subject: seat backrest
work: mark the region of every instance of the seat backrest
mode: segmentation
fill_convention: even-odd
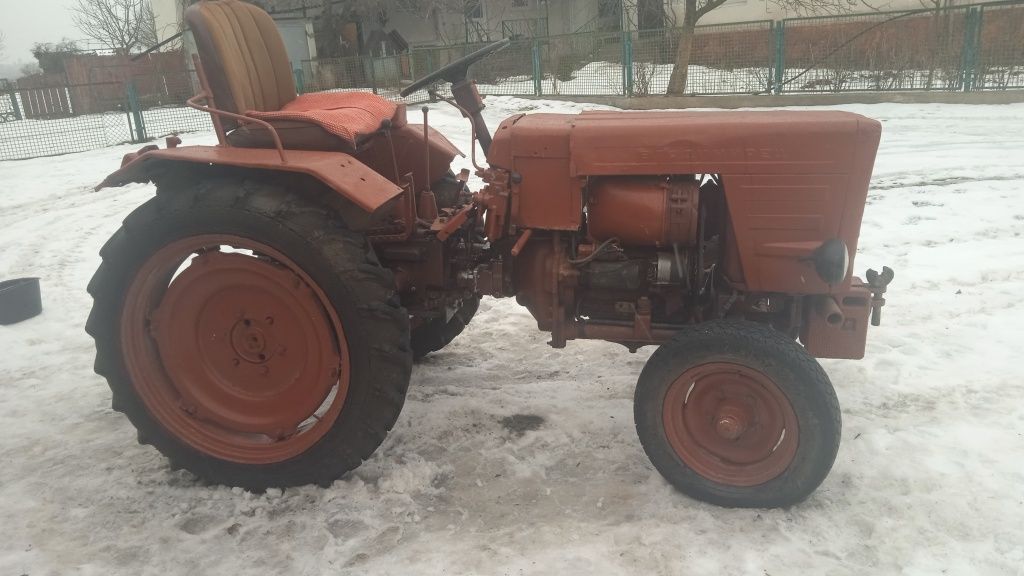
[[[256,6],[237,0],[203,0],[186,9],[185,19],[194,36],[200,57],[217,107],[226,111],[242,114],[248,111],[275,111],[296,98],[295,84],[284,44],[275,23],[268,14]]]

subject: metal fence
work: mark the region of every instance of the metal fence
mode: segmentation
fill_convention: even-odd
[[[1024,2],[1016,1],[935,9],[705,25],[696,28],[688,72],[686,95],[816,93],[863,91],[928,90],[964,91],[1024,88]],[[530,37],[530,32],[514,35],[511,45],[471,71],[482,94],[535,96],[554,95],[614,95],[637,96],[665,94],[674,65],[681,32],[677,29],[618,32],[590,32],[557,36]],[[381,58],[350,58],[306,61],[301,72],[307,90],[368,89],[393,99],[402,85],[482,46],[478,43],[415,49],[409,53]]]
[[[967,6],[939,11],[890,12],[840,17],[790,19],[782,22],[776,37],[776,75],[785,80],[776,92],[823,92],[918,90],[942,90],[955,91],[1024,88],[1024,5],[1017,3],[1001,4]]]
[[[76,84],[45,82],[6,83],[0,86],[0,160],[11,160],[78,152],[116,144],[145,141],[182,132],[212,130],[212,124],[207,115],[182,105],[194,91],[193,73],[185,71],[147,75],[130,75],[121,80]]]
[[[1024,88],[1024,0],[924,10],[705,25],[696,28],[688,71],[686,95],[818,93],[915,90],[975,91]],[[175,133],[213,129],[207,115],[183,106],[184,100],[197,89],[193,72],[185,70],[143,75],[105,70],[77,84],[39,81],[0,85],[0,161],[65,153],[125,142],[139,142]],[[512,40],[511,45],[470,70],[482,94],[521,96],[571,95],[586,96],[612,95],[639,96],[666,94],[681,36],[678,29],[580,33],[556,36],[543,35],[546,21],[508,21],[503,30]],[[369,90],[391,99],[399,99],[399,89],[410,82],[482,47],[482,42],[423,48],[392,56],[306,60],[294,72],[299,92]],[[412,102],[429,98],[422,92],[407,99]]]

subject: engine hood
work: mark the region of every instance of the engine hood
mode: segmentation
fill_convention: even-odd
[[[569,158],[570,176],[677,174],[696,173],[737,174],[797,174],[866,171],[870,173],[881,130],[881,123],[857,114],[838,111],[737,111],[711,112],[657,111],[651,112],[593,111],[579,114],[537,114],[512,116],[501,123],[495,132],[489,156],[491,165],[514,170],[516,157]]]

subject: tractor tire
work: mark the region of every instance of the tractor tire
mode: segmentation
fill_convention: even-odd
[[[137,429],[139,443],[152,445],[168,458],[172,469],[184,468],[207,482],[254,490],[310,484],[327,485],[358,466],[376,450],[394,424],[403,405],[411,373],[408,313],[399,305],[391,272],[381,267],[363,235],[348,230],[339,216],[312,191],[291,191],[287,185],[239,178],[219,178],[188,182],[186,178],[158,186],[157,195],[131,213],[101,250],[102,262],[87,289],[95,300],[86,329],[96,342],[95,371],[108,380],[114,410],[124,413]]]
[[[657,349],[642,370],[635,393],[634,418],[641,443],[656,469],[675,487],[692,498],[727,507],[770,508],[790,506],[806,499],[826,478],[836,458],[841,434],[841,416],[835,391],[822,367],[803,347],[768,326],[744,321],[720,320],[700,324],[683,331]]]
[[[466,300],[456,313],[446,322],[444,318],[435,318],[420,325],[412,330],[410,341],[414,360],[418,361],[430,353],[440,350],[452,342],[465,328],[473,318],[479,307],[480,297],[475,296]]]

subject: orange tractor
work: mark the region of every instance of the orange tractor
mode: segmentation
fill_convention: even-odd
[[[501,41],[451,63],[408,86],[402,95],[450,81],[451,100],[471,123],[475,172],[485,184],[478,193],[467,190],[468,171],[449,170],[458,149],[426,124],[408,124],[405,107],[367,93],[322,93],[297,96],[281,37],[266,12],[237,0],[203,0],[185,13],[199,51],[196,63],[202,91],[188,103],[211,114],[219,140],[218,146],[181,146],[177,137],[130,155],[100,186],[153,181],[157,195],[131,213],[101,251],[103,261],[88,288],[95,302],[86,327],[97,347],[95,367],[112,388],[113,406],[136,425],[139,440],[206,481],[257,490],[311,483],[328,485],[372,455],[399,416],[415,358],[443,348],[471,321],[481,296],[517,297],[559,349],[572,339],[604,339],[630,348],[658,345],[639,378],[635,395],[635,425],[648,456],[668,481],[689,496],[726,506],[782,507],[803,500],[824,480],[836,457],[841,427],[837,397],[817,358],[862,358],[869,318],[876,324],[891,271],[868,272],[868,283],[850,275],[881,125],[872,119],[843,112],[602,112],[514,115],[490,132],[482,117],[483,102],[468,74],[469,66],[507,45]],[[477,167],[477,142],[487,163]]]

